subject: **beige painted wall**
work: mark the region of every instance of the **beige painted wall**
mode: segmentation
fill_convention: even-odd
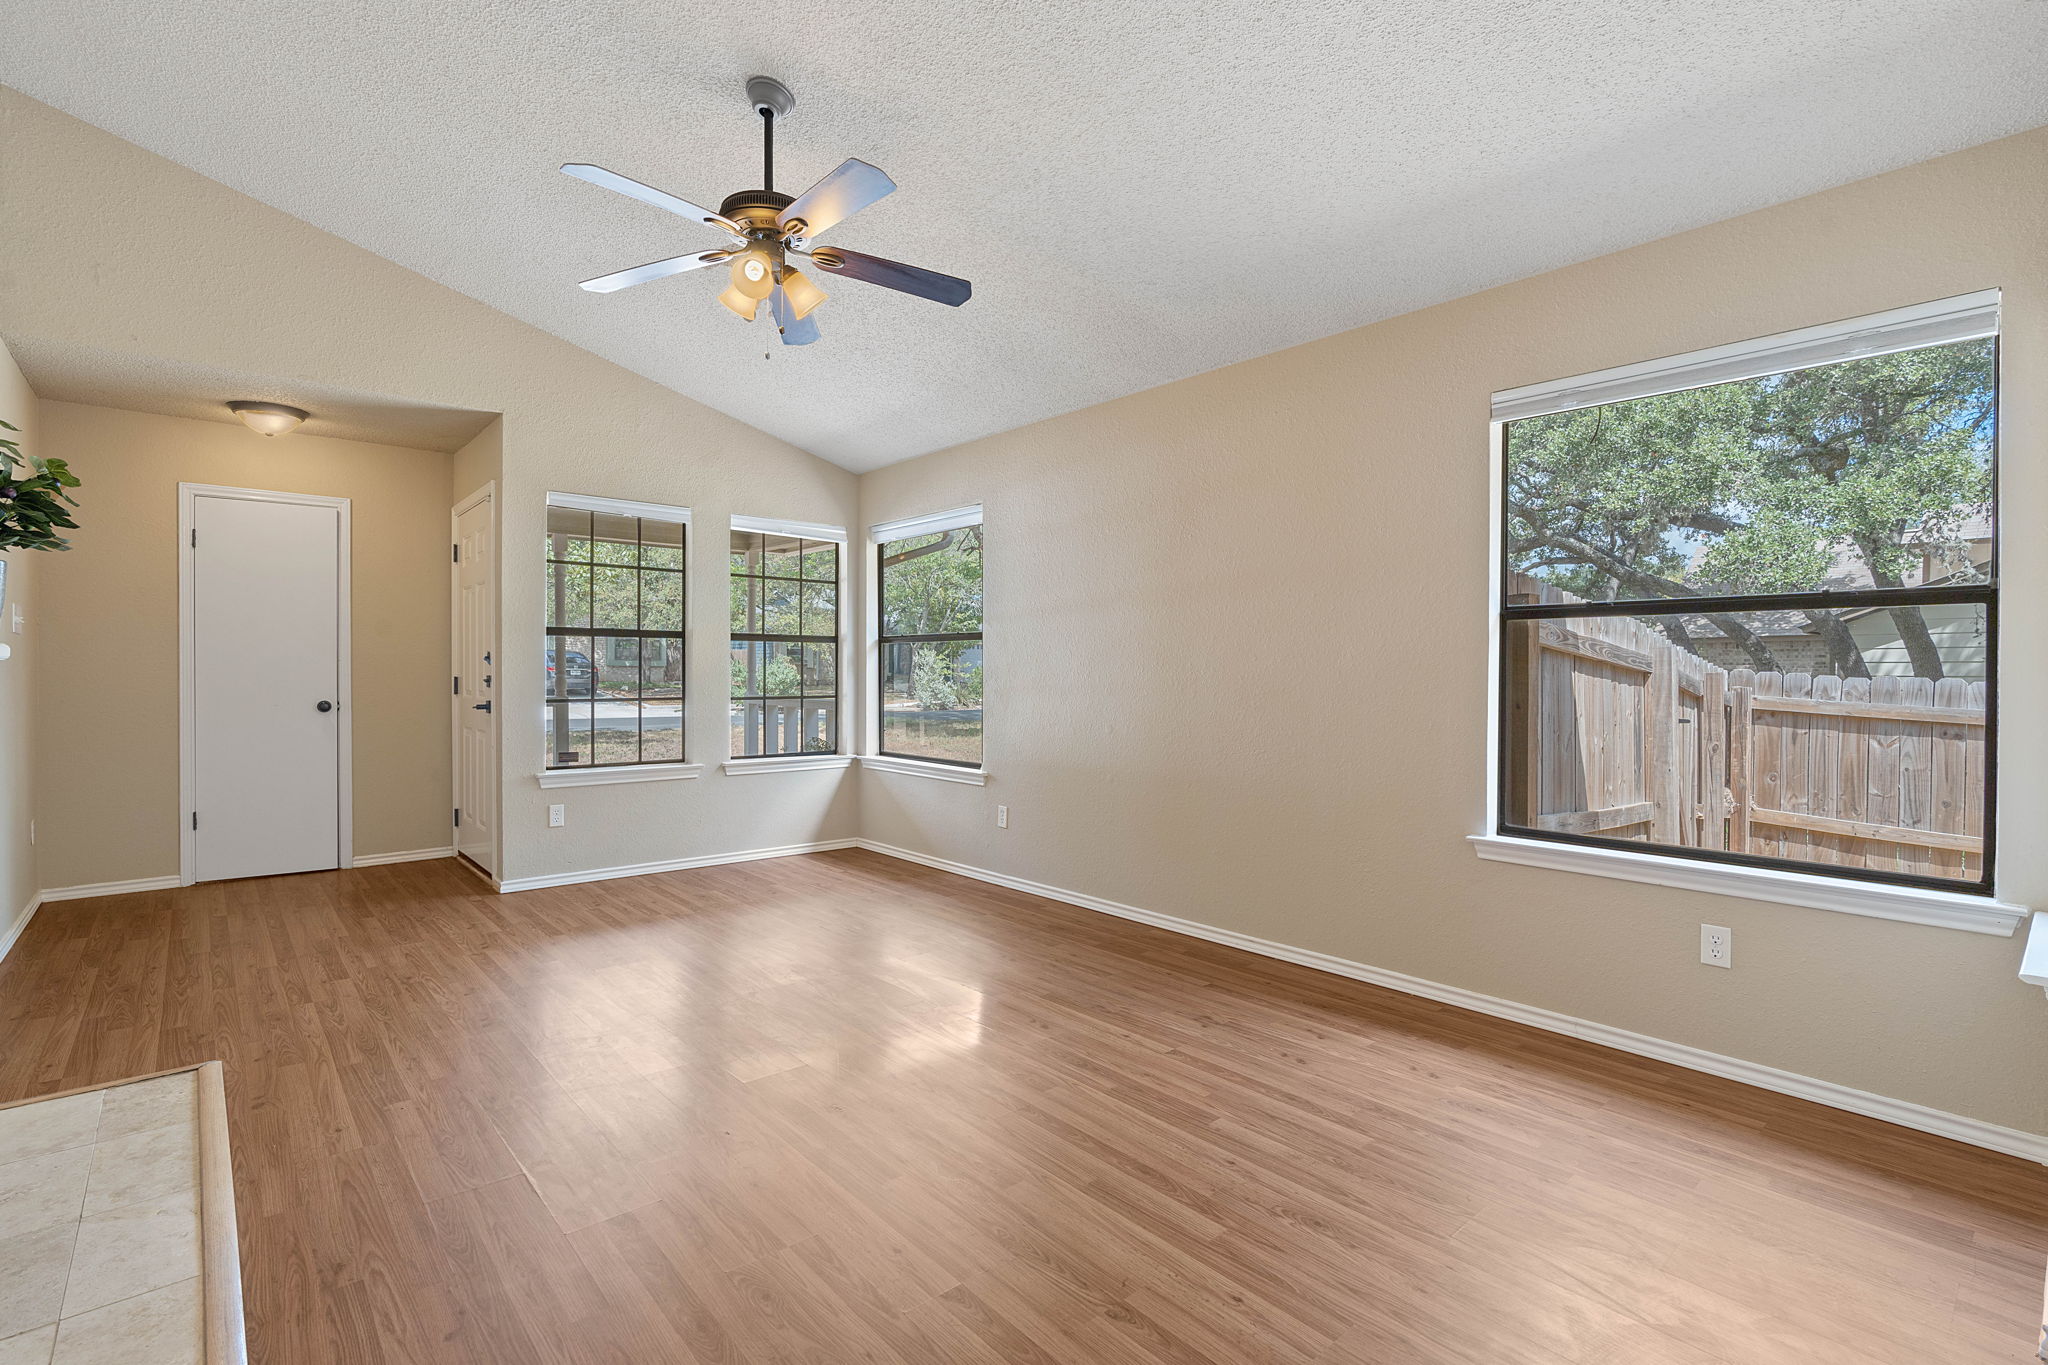
[[[1478,861],[1464,839],[1484,824],[1488,569],[1488,395],[1496,390],[1984,288],[2005,288],[2004,526],[2002,885],[2008,898],[2048,907],[2048,537],[2048,278],[2048,131],[2044,129],[879,471],[863,479],[863,524],[984,501],[987,517],[989,785],[978,788],[865,771],[862,821],[870,838],[2037,1132],[2048,1132],[2048,1001],[2015,979],[2019,941]],[[1736,930],[1733,971],[1696,963],[1701,920]],[[1010,827],[994,828],[994,803],[1010,806]]]
[[[0,602],[0,643],[10,647],[11,657],[0,661],[0,944],[11,942],[21,917],[41,888],[36,847],[30,843],[29,823],[35,816],[32,743],[36,718],[33,687],[34,665],[41,642],[38,578],[50,552],[0,551],[0,562],[6,562],[5,602]],[[0,418],[21,430],[9,434],[29,454],[44,454],[37,422],[36,400],[4,346],[0,344]],[[17,608],[24,618],[24,633],[14,634],[11,623]]]
[[[444,453],[309,436],[267,439],[239,426],[45,400],[40,406],[43,444],[84,480],[72,549],[46,566],[40,588],[45,619],[37,685],[49,703],[38,728],[43,879],[47,888],[176,875],[179,870],[178,679],[178,484],[188,482],[345,497],[351,499],[354,852],[363,855],[448,846],[450,830],[447,539],[451,457]]]
[[[813,772],[734,778],[716,768],[728,748],[724,651],[703,646],[725,632],[723,525],[734,512],[849,526],[857,508],[853,475],[295,219],[7,89],[0,90],[0,237],[7,243],[0,298],[6,334],[96,347],[503,415],[498,487],[503,546],[541,545],[544,495],[550,489],[691,506],[694,512],[687,756],[712,764],[698,780],[542,791],[533,779],[542,757],[542,573],[538,563],[503,574],[500,639],[509,666],[502,675],[504,877],[516,878],[850,837],[857,832],[857,785],[846,772]],[[549,800],[568,806],[566,828],[546,827]],[[437,492],[444,538],[449,482]],[[446,573],[422,590],[446,597]]]

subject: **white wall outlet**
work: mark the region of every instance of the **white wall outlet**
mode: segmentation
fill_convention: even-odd
[[[996,823],[999,828],[1006,828],[1008,823],[1008,814],[1007,805],[999,804],[996,808]]]
[[[563,827],[566,823],[566,808],[564,804],[551,804],[548,808],[548,823],[550,827]]]
[[[1732,968],[1732,930],[1726,927],[1702,923],[1700,927],[1700,960],[1703,964],[1725,968]]]

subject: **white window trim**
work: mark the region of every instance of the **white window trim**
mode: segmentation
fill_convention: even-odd
[[[1997,335],[2001,292],[1993,289],[1493,394],[1488,432],[1489,598],[1485,831],[1468,836],[1479,858],[2009,937],[2029,911],[1991,896],[1894,885],[1885,883],[1500,834],[1501,621],[1504,536],[1505,425],[1510,420],[1772,374],[1789,369]]]
[[[673,764],[640,764],[587,768],[564,768],[544,770],[534,775],[541,788],[548,788],[693,779],[701,775],[704,765],[700,763],[677,763]]]
[[[727,775],[744,775],[774,772],[841,770],[850,767],[854,760],[852,755],[840,754],[794,754],[783,756],[757,756],[725,760],[721,766]]]
[[[972,785],[984,785],[987,779],[986,768],[973,768],[919,760],[873,754],[864,754],[859,757],[863,767],[888,772]]]
[[[738,775],[780,767],[796,770],[847,767],[852,763],[846,722],[848,710],[855,706],[845,664],[854,652],[848,598],[853,575],[846,528],[791,521],[733,515],[730,528],[735,531],[785,535],[831,542],[839,546],[836,588],[839,603],[834,702],[838,748],[831,754],[752,755],[728,757],[722,764],[725,773]],[[728,567],[728,589],[733,575]]]
[[[1501,422],[1764,376],[1793,369],[1996,335],[1999,327],[2000,290],[1991,289],[1931,302],[1498,392],[1492,396],[1492,419]]]
[[[869,529],[870,542],[877,544],[923,534],[928,534],[982,524],[984,520],[982,504],[975,504],[951,510],[915,516],[872,525]]]
[[[983,733],[983,762],[974,768],[879,754],[881,739],[877,701],[871,700],[864,708],[860,762],[867,768],[980,786],[986,781],[988,738],[986,724]],[[899,519],[869,526],[870,549],[889,541],[985,524],[983,504],[975,504],[946,511]],[[866,659],[863,675],[869,688],[880,698],[880,577],[873,554],[868,555],[862,599]],[[986,657],[985,606],[982,648]]]
[[[546,494],[546,505],[689,524],[691,520],[691,510],[687,507],[551,491]]]
[[[1479,858],[1717,894],[2010,937],[2029,912],[2024,908],[1976,895],[1697,860],[1669,855],[1498,835],[1469,836]]]
[[[831,541],[844,545],[848,539],[846,528],[786,520],[735,515],[731,519],[732,529],[736,531],[776,534],[814,540]]]
[[[599,768],[543,768],[535,777],[542,788],[697,778],[704,765],[686,762],[670,764],[641,764]],[[546,505],[665,521],[689,525],[692,511],[687,507],[550,491],[546,494]],[[686,612],[695,584],[686,558],[695,548],[687,537],[684,570],[686,614],[681,638],[686,680],[692,633]],[[689,704],[686,682],[682,719],[687,723]]]

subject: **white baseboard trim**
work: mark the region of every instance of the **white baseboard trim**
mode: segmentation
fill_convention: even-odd
[[[351,867],[359,868],[409,862],[450,858],[455,857],[455,849],[451,846],[437,848],[354,856]]]
[[[0,936],[0,962],[4,960],[27,927],[46,898],[45,894],[39,893],[30,899],[28,903],[11,925]]]
[[[134,893],[178,888],[182,883],[177,875],[165,876],[47,889],[40,894],[44,903],[93,897]]]
[[[873,841],[855,841],[869,851],[1146,924],[1613,1048],[2036,1162],[2048,1164],[2048,1137],[1850,1088],[1846,1086],[1524,1004],[1060,888]]]
[[[855,847],[861,842],[851,838],[758,849],[573,872],[502,880],[497,883],[500,893],[508,893],[741,862],[783,857]]]

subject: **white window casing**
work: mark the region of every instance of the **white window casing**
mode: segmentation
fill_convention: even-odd
[[[734,515],[731,520],[732,529],[736,531],[772,534],[845,544],[848,538],[846,528],[788,520]]]
[[[873,525],[869,529],[870,539],[877,543],[897,540],[982,524],[984,519],[982,506],[978,504],[946,511],[905,518]]]
[[[546,496],[546,505],[686,524],[691,522],[691,510],[687,507],[551,491]]]
[[[1937,301],[1498,392],[1492,396],[1492,420],[1501,422],[1764,376],[1823,364],[1996,335],[1999,323],[2000,290],[1990,289]]]

